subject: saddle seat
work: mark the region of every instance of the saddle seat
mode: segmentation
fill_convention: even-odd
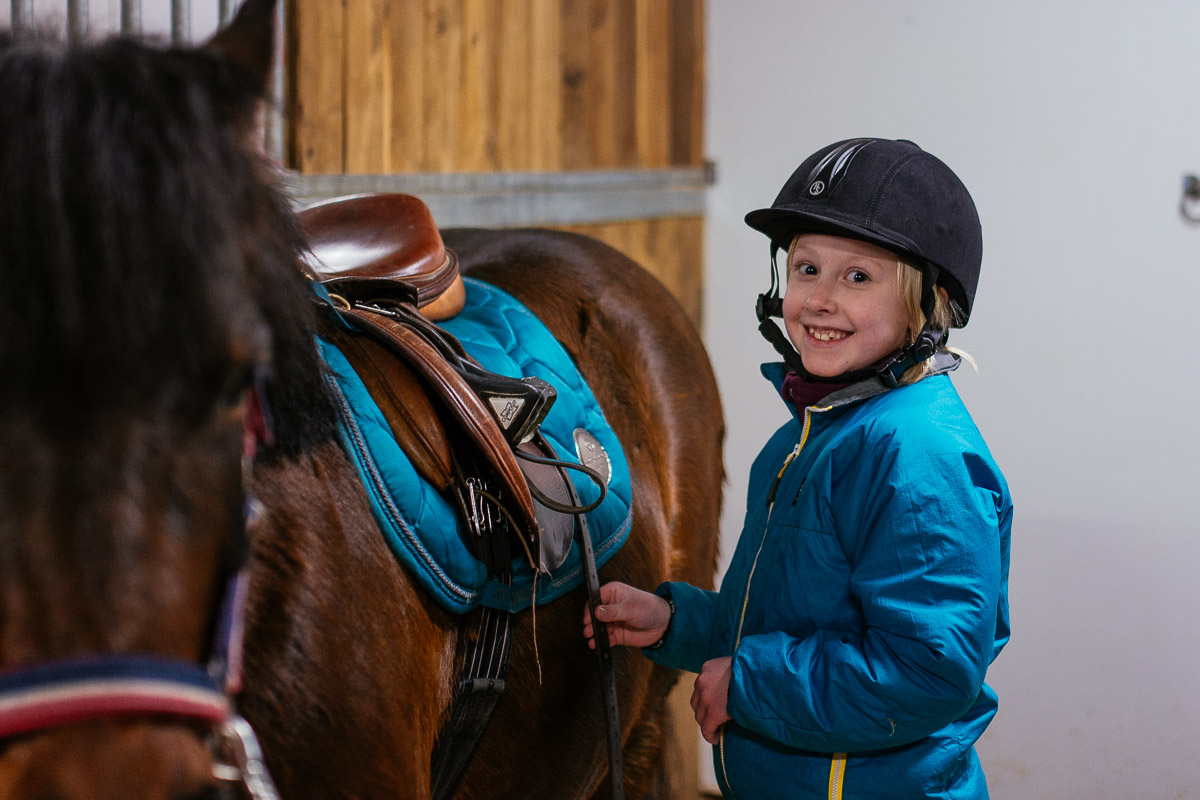
[[[452,318],[464,307],[465,295],[456,255],[445,247],[428,207],[416,196],[398,193],[373,193],[346,196],[311,204],[297,213],[310,249],[305,256],[306,265],[317,280],[343,288],[381,281],[401,281],[416,289],[418,308],[426,318],[436,321]]]

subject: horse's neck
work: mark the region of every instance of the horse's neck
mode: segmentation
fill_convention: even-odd
[[[263,505],[266,513],[265,526],[271,533],[277,533],[280,526],[288,527],[290,539],[302,531],[304,535],[322,537],[336,533],[347,521],[359,518],[363,512],[370,518],[366,497],[355,472],[336,440],[327,440],[293,458],[282,458],[256,465],[253,473],[252,492]]]
[[[375,523],[355,470],[336,441],[329,440],[294,458],[258,466],[252,485],[266,509],[255,543],[245,642],[246,680],[239,706],[258,732],[265,752],[275,754],[274,775],[284,797],[376,797],[396,786],[395,775],[418,777],[428,771],[439,719],[451,702],[453,687],[445,677],[452,674],[456,637],[455,621],[417,588],[391,554]],[[353,735],[331,735],[331,730],[348,730],[353,720]],[[321,709],[322,713],[298,713],[296,709]],[[341,721],[333,723],[321,714],[327,712]]]

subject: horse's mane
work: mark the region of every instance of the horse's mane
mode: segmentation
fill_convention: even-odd
[[[267,393],[277,419],[277,454],[293,454],[332,435],[333,420],[313,342],[313,322],[306,287],[297,266],[299,227],[274,182],[271,168],[248,144],[258,92],[246,73],[203,49],[159,49],[129,38],[70,48],[45,40],[16,42],[0,30],[0,348],[0,416],[22,408],[52,429],[102,422],[104,414],[169,401],[182,414],[205,414],[229,380],[230,365],[255,361],[255,351],[269,348],[274,370]]]

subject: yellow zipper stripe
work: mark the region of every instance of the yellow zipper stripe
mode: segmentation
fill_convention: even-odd
[[[764,526],[764,532],[747,578],[743,597],[743,601],[736,633],[734,650],[740,644],[741,634],[748,602],[749,590],[769,528],[769,518],[774,505],[774,500],[767,512],[768,521]],[[775,479],[780,480],[792,462],[800,453],[807,439],[810,429],[812,408],[805,408],[805,419],[800,440],[785,460]],[[720,737],[718,749],[718,754],[726,786],[730,786],[725,763],[724,740],[724,726],[720,730]]]
[[[743,600],[735,640],[735,651],[740,642],[744,620],[748,602],[749,589],[769,530],[769,521],[774,504],[773,500],[767,514],[767,521],[764,527],[764,532],[747,578],[744,591]],[[800,440],[786,459],[777,475],[777,479],[781,479],[789,466],[802,450],[806,442],[811,426],[811,416],[812,408],[806,408],[804,424]]]
[[[840,800],[842,799],[847,753],[835,753],[832,758],[828,792],[828,800]]]
[[[744,619],[748,603],[748,592],[761,554],[769,528],[769,518],[774,504],[773,500],[767,514],[768,521],[764,526],[764,532],[747,577],[735,640],[735,649],[740,642]],[[787,457],[777,476],[777,480],[781,478],[790,464],[799,453],[806,437],[808,428],[806,414],[806,423],[801,441]]]

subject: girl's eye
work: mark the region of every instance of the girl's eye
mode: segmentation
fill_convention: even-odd
[[[804,275],[814,275],[818,273],[815,266],[809,263],[802,263],[795,265],[794,271]]]
[[[864,272],[857,270],[850,272],[850,278],[852,282],[859,283],[863,283],[869,281],[870,277]]]

